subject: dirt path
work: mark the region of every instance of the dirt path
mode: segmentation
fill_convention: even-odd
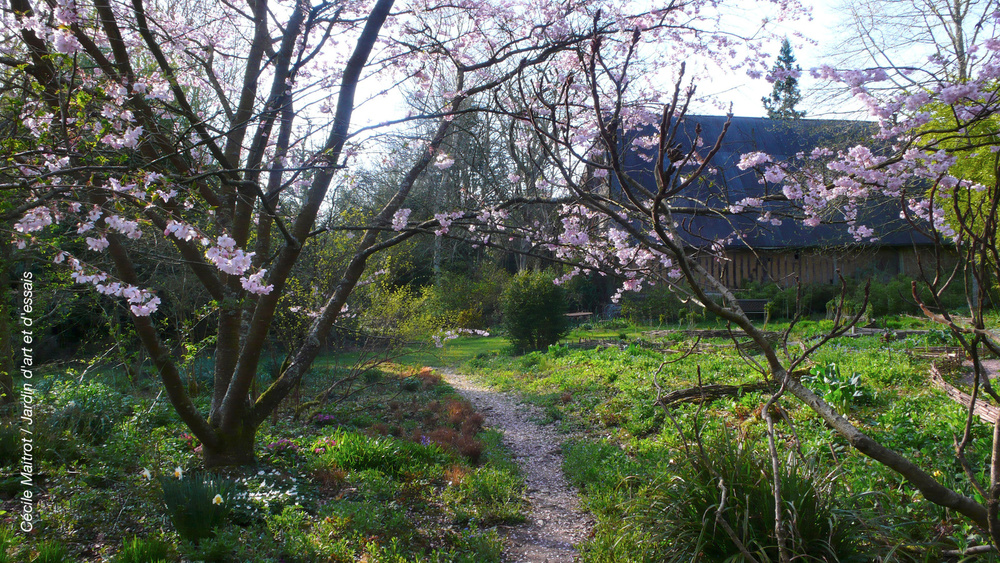
[[[520,403],[511,396],[491,390],[473,381],[469,377],[446,370],[441,370],[448,383],[471,402],[486,418],[486,426],[502,430],[505,441],[525,475],[525,481],[531,506],[528,523],[508,528],[508,548],[506,560],[519,563],[571,563],[579,557],[574,546],[587,538],[592,524],[589,515],[580,511],[577,493],[569,484],[562,473],[559,446],[566,439],[549,426],[541,426],[531,419],[541,418],[536,407]]]

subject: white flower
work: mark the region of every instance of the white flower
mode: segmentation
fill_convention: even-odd
[[[140,475],[147,480],[150,480],[152,476],[151,472],[148,468],[144,468]]]
[[[182,479],[183,475],[183,471],[181,467],[177,466],[174,470],[173,475],[178,480]]]
[[[220,494],[216,494],[214,498],[213,496],[212,503],[215,505],[219,505],[223,503],[223,499]]]

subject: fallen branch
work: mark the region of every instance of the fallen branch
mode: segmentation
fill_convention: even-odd
[[[667,406],[678,403],[687,402],[711,402],[726,397],[743,395],[748,393],[770,389],[771,384],[767,382],[759,382],[740,385],[704,385],[670,392],[659,398],[658,403],[663,406]]]
[[[964,550],[945,550],[940,553],[944,556],[953,557],[959,557],[982,554],[993,552],[996,549],[991,545],[983,545],[981,546],[976,546],[970,547]]]

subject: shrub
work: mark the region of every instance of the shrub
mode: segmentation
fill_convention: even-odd
[[[525,271],[518,274],[505,291],[503,301],[503,327],[514,348],[520,351],[529,350],[540,350],[556,343],[568,333],[567,304],[564,290],[553,283],[553,276],[541,271],[529,272]]]
[[[469,329],[482,329],[494,324],[500,313],[502,297],[512,277],[507,271],[484,262],[473,270],[465,272],[451,271],[443,271],[435,277],[434,284],[428,290],[427,308],[436,316],[443,319],[451,319],[457,327]]]

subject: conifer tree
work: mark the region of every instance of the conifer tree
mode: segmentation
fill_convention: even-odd
[[[770,119],[798,119],[804,116],[806,112],[796,110],[795,106],[801,99],[796,76],[801,69],[796,63],[790,43],[786,37],[782,43],[778,58],[770,74],[775,77],[772,93],[766,97],[762,97],[762,101]]]

